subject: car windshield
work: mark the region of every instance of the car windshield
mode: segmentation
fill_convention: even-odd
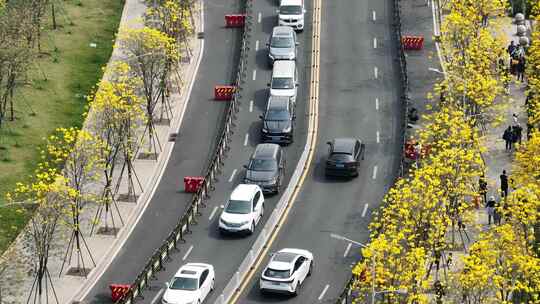
[[[275,161],[271,159],[252,159],[250,162],[249,166],[249,170],[258,171],[274,171],[277,169],[277,165]]]
[[[284,37],[274,36],[271,40],[270,46],[273,48],[289,48],[293,47],[293,39],[292,39],[289,37]]]
[[[266,114],[265,120],[270,121],[285,121],[289,120],[290,116],[287,110],[285,109],[269,109]]]
[[[290,277],[290,270],[277,270],[269,268],[267,268],[264,273],[264,276],[268,277],[281,279],[285,279]]]
[[[251,205],[249,201],[230,200],[225,210],[227,213],[240,214],[249,214],[251,211]]]
[[[272,79],[271,88],[274,89],[290,89],[294,88],[293,78],[274,78]]]
[[[302,7],[297,5],[282,5],[284,6],[280,6],[280,14],[289,15],[298,15],[302,14]]]
[[[337,162],[345,162],[352,161],[352,155],[344,153],[334,153],[330,156],[330,160]]]
[[[169,289],[174,290],[187,290],[191,291],[197,289],[198,280],[195,278],[179,277],[175,277],[169,287]]]

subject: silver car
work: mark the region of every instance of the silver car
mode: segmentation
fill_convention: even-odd
[[[296,34],[292,27],[286,26],[277,26],[273,28],[269,43],[267,44],[269,52],[268,57],[270,66],[271,64],[272,66],[275,60],[296,60],[297,50],[296,52],[296,47],[298,44],[296,37]]]

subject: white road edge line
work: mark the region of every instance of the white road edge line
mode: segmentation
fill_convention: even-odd
[[[362,215],[360,216],[365,217],[366,214],[368,209],[369,205],[367,202],[364,206],[364,208],[362,212]]]
[[[262,14],[260,11],[258,14],[258,23],[261,23],[262,18]]]
[[[375,180],[377,176],[378,167],[376,164],[373,168],[373,172],[372,179],[373,179]]]
[[[185,261],[187,259],[194,247],[192,244],[187,251],[185,255],[184,255],[182,260]]]
[[[211,213],[209,217],[209,221],[212,221],[212,219],[216,213],[218,209],[218,206],[215,206]]]
[[[377,47],[377,39],[375,36],[373,39],[373,48],[376,49]]]
[[[375,101],[376,110],[379,110],[379,98],[376,98]]]
[[[348,244],[345,250],[343,257],[347,257],[352,245],[352,243],[348,243]]]
[[[250,100],[249,111],[250,112],[254,111],[253,110],[253,104],[254,104],[253,100]]]
[[[256,40],[255,47],[255,51],[258,51],[259,47],[259,40]]]
[[[246,134],[244,140],[244,146],[247,146],[249,138],[249,134]]]
[[[253,74],[252,79],[253,81],[256,80],[256,72],[258,71],[254,70],[253,69]]]
[[[319,301],[322,300],[322,299],[326,293],[329,287],[328,283],[324,288],[320,295],[319,295],[318,299]]]
[[[171,142],[170,149],[164,153],[165,160],[165,164],[159,172],[155,183],[152,187],[146,201],[138,214],[132,214],[130,218],[134,216],[136,217],[132,223],[130,224],[128,229],[123,229],[117,237],[115,241],[118,241],[119,245],[113,244],[113,248],[109,249],[102,259],[97,264],[84,284],[79,289],[77,292],[68,302],[74,302],[76,299],[81,301],[85,298],[112,263],[115,258],[123,247],[129,237],[142,217],[156,191],[165,171],[166,166],[171,156],[175,142]],[[180,114],[179,119],[180,123],[176,131],[180,129],[187,107],[203,55],[204,51],[204,39],[200,39],[201,48],[199,53],[194,71],[194,75],[192,78],[187,91],[186,100]],[[201,4],[199,9],[200,13],[200,31],[204,33],[204,0],[201,0]],[[132,219],[128,219],[125,223],[129,223]]]
[[[372,12],[372,20],[375,21],[376,21],[376,12],[374,9]]]
[[[380,133],[378,130],[376,133],[376,142],[379,143],[380,143]]]
[[[151,303],[151,304],[155,304],[159,299],[165,290],[164,288],[161,288],[154,298],[153,299]]]
[[[375,65],[374,70],[374,78],[377,79],[378,79],[378,69]]]
[[[237,171],[237,169],[234,169],[228,181],[228,182],[232,182]]]

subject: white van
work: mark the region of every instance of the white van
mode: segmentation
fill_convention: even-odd
[[[296,66],[296,62],[293,60],[279,60],[275,61],[272,72],[271,82],[268,84],[270,88],[270,96],[285,96],[290,98],[294,102],[296,101],[298,82],[298,78]]]
[[[281,0],[279,9],[278,14],[278,24],[281,26],[289,26],[293,28],[298,31],[302,31],[304,28],[304,13],[306,12],[303,0]]]

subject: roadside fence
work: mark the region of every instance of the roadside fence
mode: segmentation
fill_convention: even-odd
[[[201,216],[200,209],[206,207],[204,200],[210,197],[209,193],[214,190],[214,184],[226,157],[227,152],[230,148],[230,143],[233,130],[235,117],[238,110],[241,88],[246,74],[248,53],[249,48],[247,44],[247,39],[251,30],[252,23],[252,0],[244,0],[242,9],[247,16],[245,24],[242,30],[242,36],[239,62],[234,83],[237,88],[232,99],[229,103],[223,128],[213,156],[202,184],[198,190],[194,195],[191,203],[179,221],[174,229],[146,263],[144,267],[132,284],[128,292],[115,303],[118,304],[131,304],[135,302],[136,298],[142,296],[144,289],[148,287],[151,280],[156,279],[155,274],[163,269],[165,264],[170,258],[171,253],[178,252],[178,243],[185,243],[184,236],[191,233],[191,226],[197,224],[197,217]]]
[[[398,59],[400,68],[399,70],[401,87],[400,104],[402,112],[402,125],[400,155],[400,164],[397,178],[401,177],[407,174],[408,168],[404,155],[405,142],[407,141],[406,133],[408,122],[409,100],[408,92],[409,88],[405,51],[401,42],[402,41],[401,18],[401,11],[400,0],[393,0],[394,19],[393,17],[394,22],[395,36],[394,38],[397,44],[398,54],[399,58]],[[358,295],[353,289],[354,282],[357,278],[353,275],[352,275],[340,295],[336,300],[335,304],[349,304],[359,296],[364,296],[362,295]]]

